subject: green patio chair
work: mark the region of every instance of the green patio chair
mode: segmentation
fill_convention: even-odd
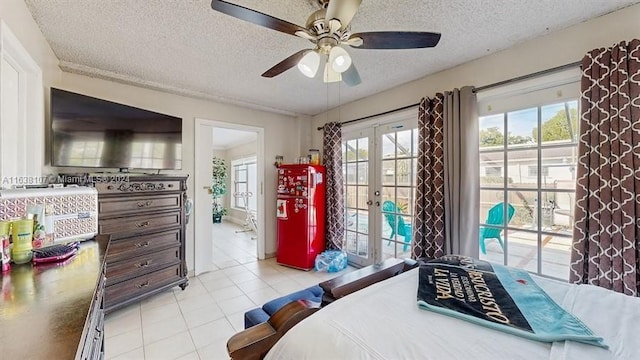
[[[480,249],[483,254],[486,254],[485,239],[497,239],[502,249],[505,248],[501,236],[502,229],[489,227],[485,227],[481,226],[479,234],[479,243]],[[485,224],[489,225],[504,226],[504,203],[502,202],[495,205],[489,210]],[[507,216],[507,225],[510,221],[515,213],[515,208],[511,204],[507,204],[508,211]]]
[[[404,237],[404,242],[403,251],[407,251],[407,249],[411,242],[412,235],[412,231],[411,224],[405,224],[403,216],[396,216],[395,212],[396,213],[401,213],[401,209],[396,206],[394,202],[388,200],[383,202],[382,210],[387,221],[391,228],[391,232],[390,239],[393,239],[397,229],[397,234]],[[399,220],[396,228],[396,217]],[[387,245],[391,245],[391,240],[389,240]]]

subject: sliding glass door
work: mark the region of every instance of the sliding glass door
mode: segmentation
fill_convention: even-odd
[[[404,258],[410,255],[413,209],[415,190],[415,182],[417,143],[416,118],[412,116],[403,121],[398,121],[356,130],[343,132],[343,168],[344,178],[346,250],[349,255],[349,261],[354,264],[364,266],[392,257]]]

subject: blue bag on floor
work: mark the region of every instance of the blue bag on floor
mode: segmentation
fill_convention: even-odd
[[[345,252],[338,250],[327,250],[318,255],[315,260],[315,271],[326,271],[330,273],[337,272],[346,269],[347,265],[347,255]]]

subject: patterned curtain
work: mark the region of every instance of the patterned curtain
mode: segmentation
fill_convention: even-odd
[[[453,253],[476,257],[478,253],[479,212],[479,186],[477,180],[479,176],[477,100],[472,87],[464,87],[437,95],[434,99],[424,98],[420,103],[418,121],[418,156],[415,213],[414,242],[412,250],[412,258],[433,258]]]
[[[418,117],[418,152],[416,182],[415,216],[413,232],[412,258],[416,259],[424,257],[433,258],[445,255],[445,234],[444,201],[445,192],[444,171],[444,149],[443,94],[436,94],[435,98],[423,98],[420,103]]]
[[[344,243],[344,207],[343,184],[342,159],[342,145],[341,124],[337,122],[330,122],[323,125],[323,163],[326,168],[326,248],[339,250],[343,249]]]
[[[592,284],[637,297],[640,290],[640,209],[640,40],[635,39],[629,43],[623,42],[609,49],[594,49],[582,59],[580,136],[578,154],[574,238],[572,247],[570,277],[570,282]]]

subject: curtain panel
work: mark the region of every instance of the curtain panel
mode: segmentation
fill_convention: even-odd
[[[444,211],[445,182],[444,157],[444,123],[443,119],[444,111],[444,96],[439,93],[433,98],[423,98],[419,104],[418,115],[418,145],[416,183],[416,197],[414,209],[415,216],[413,230],[412,258],[435,258],[445,254],[445,220]]]
[[[476,95],[472,87],[465,87],[444,93],[444,112],[443,116],[445,129],[444,145],[445,195],[445,228],[446,254],[460,254],[476,258],[479,253],[479,159],[479,127]]]
[[[412,253],[413,258],[433,258],[452,253],[478,257],[479,207],[479,177],[477,101],[472,87],[463,87],[437,95],[433,98],[423,98],[419,105],[418,122],[418,157],[417,162],[415,214]]]
[[[326,249],[342,250],[344,246],[344,206],[343,183],[342,160],[342,143],[341,124],[337,122],[330,122],[323,125],[323,163],[326,169],[326,222],[325,226],[326,232]]]
[[[570,281],[574,283],[585,283],[599,286],[629,295],[638,296],[640,288],[640,218],[640,40],[635,39],[629,42],[623,42],[608,49],[596,49],[589,52],[582,61],[580,134],[578,152],[574,237],[571,256]]]

